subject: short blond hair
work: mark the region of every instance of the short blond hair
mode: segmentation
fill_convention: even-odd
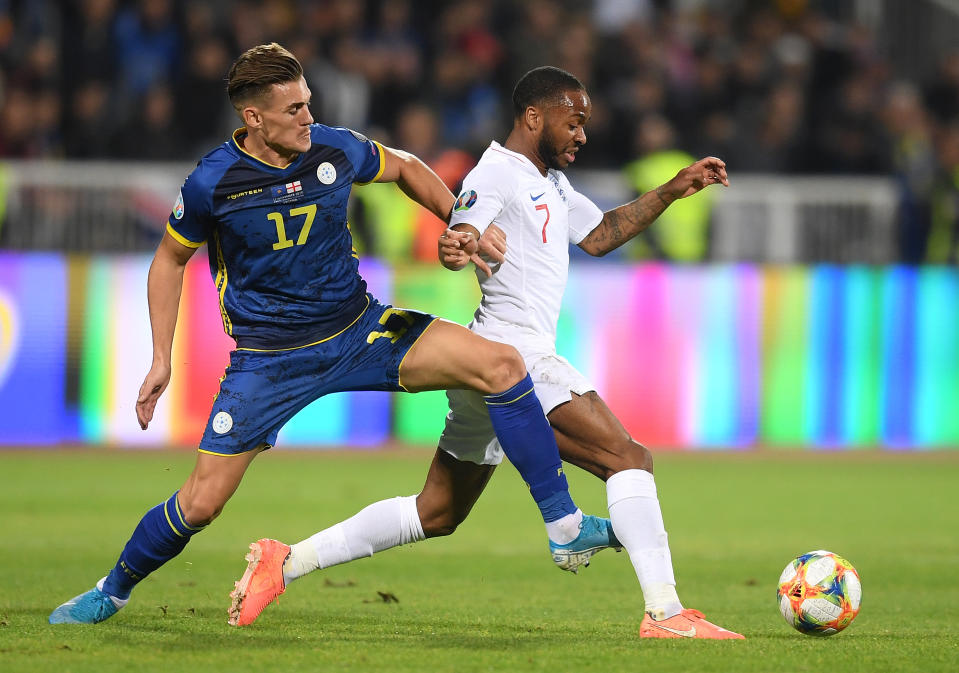
[[[232,105],[239,111],[250,100],[264,96],[273,84],[281,84],[296,81],[303,75],[302,66],[291,52],[276,42],[253,47],[244,52],[232,65],[228,75],[227,92]]]

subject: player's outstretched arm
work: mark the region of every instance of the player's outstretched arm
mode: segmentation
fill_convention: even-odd
[[[399,188],[409,197],[433,213],[442,220],[448,223],[455,198],[439,177],[429,167],[413,154],[388,147],[383,147],[384,159],[384,169],[377,182],[396,182]]]
[[[668,182],[642,195],[633,201],[606,212],[600,224],[578,244],[586,252],[595,256],[602,256],[622,245],[647,228],[673,201],[695,194],[711,184],[729,185],[725,162],[715,157],[706,157],[683,169]]]
[[[196,250],[177,241],[166,232],[156,251],[148,276],[148,298],[153,344],[153,359],[151,367],[139,391],[136,406],[137,417],[141,428],[146,429],[153,416],[156,404],[169,383],[171,374],[171,354],[185,265]]]

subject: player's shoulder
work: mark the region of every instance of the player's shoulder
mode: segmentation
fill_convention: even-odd
[[[469,172],[465,182],[480,183],[493,187],[502,192],[506,193],[517,190],[522,181],[523,167],[512,153],[507,153],[500,151],[500,147],[494,143],[484,152],[477,163]]]
[[[498,175],[500,180],[504,182],[508,181],[516,185],[531,181],[541,182],[543,177],[529,158],[524,155],[506,148],[493,140],[483,154],[477,166],[481,170]]]
[[[497,170],[503,170],[503,167],[512,172],[520,172],[526,169],[525,163],[529,162],[521,155],[507,149],[493,140],[483,153],[477,166],[485,166],[496,167]]]
[[[211,193],[224,175],[240,158],[236,150],[228,140],[205,154],[197,163],[195,167],[186,178],[183,189],[194,195]]]
[[[364,146],[370,143],[370,139],[363,134],[350,128],[342,127],[332,127],[319,123],[315,123],[310,126],[311,134],[311,139],[313,144],[317,144],[338,147],[342,149],[346,149],[360,145]]]
[[[335,156],[340,153],[356,172],[363,173],[368,180],[371,171],[375,171],[378,164],[382,168],[383,155],[381,147],[361,133],[352,129],[343,127],[332,127],[316,123],[311,125],[311,136],[312,146],[306,158],[306,162],[332,161],[336,164]]]

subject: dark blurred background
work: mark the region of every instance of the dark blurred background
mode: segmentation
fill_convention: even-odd
[[[592,2],[473,0],[442,2],[398,0],[245,0],[0,0],[0,158],[194,162],[238,125],[224,93],[224,77],[233,58],[251,45],[276,40],[298,54],[314,94],[314,115],[320,122],[351,127],[423,157],[454,188],[492,137],[502,140],[509,126],[509,96],[516,79],[531,67],[549,63],[571,71],[587,85],[595,103],[587,150],[578,156],[576,169],[620,169],[632,192],[642,192],[672,169],[708,153],[725,158],[732,174],[887,176],[896,192],[895,251],[882,261],[951,263],[956,259],[959,176],[959,3],[947,0],[596,0]],[[708,240],[674,252],[670,243],[653,241],[631,248],[627,256],[696,260],[715,258]],[[9,247],[43,247],[9,238],[0,241]]]

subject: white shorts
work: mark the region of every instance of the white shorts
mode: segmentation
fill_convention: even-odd
[[[465,390],[448,390],[447,394],[450,408],[438,446],[458,460],[479,464],[498,465],[503,459],[503,450],[494,432],[482,393]],[[561,404],[571,400],[571,393],[582,394],[596,390],[594,386],[564,358],[553,352],[532,351],[517,347],[523,358],[534,385],[535,392],[546,414]]]

